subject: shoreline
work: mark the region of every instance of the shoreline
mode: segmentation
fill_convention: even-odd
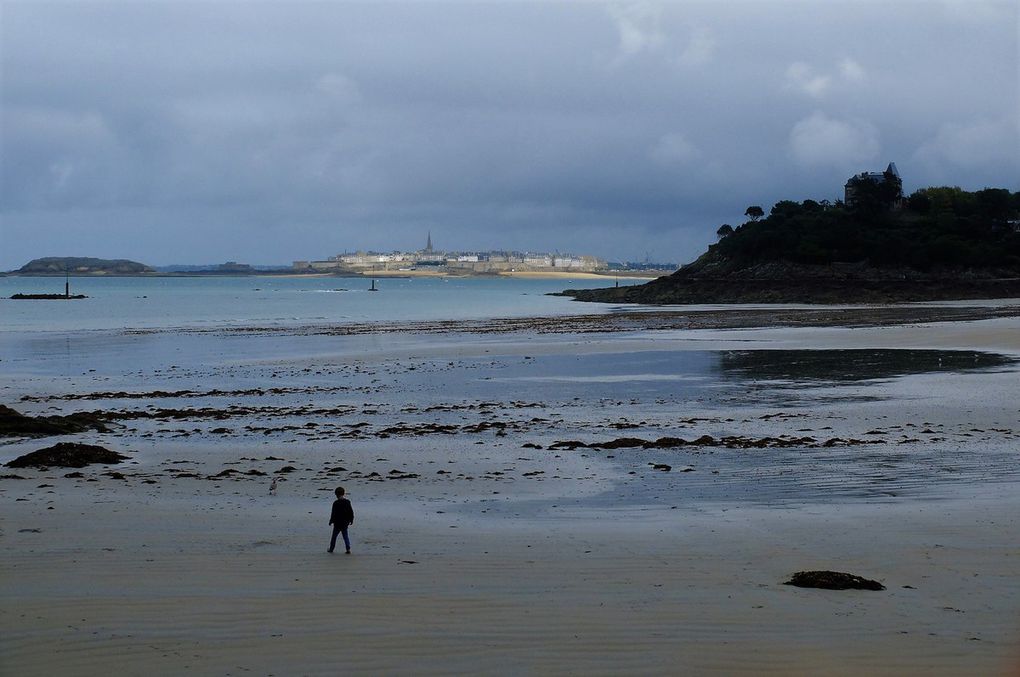
[[[378,321],[278,325],[148,328],[125,329],[123,333],[139,335],[175,332],[202,334],[345,336],[380,334],[600,334],[711,330],[755,330],[781,328],[854,328],[973,322],[1003,318],[1020,318],[1020,299],[987,300],[983,305],[963,305],[959,303],[925,303],[894,305],[820,306],[788,306],[773,308],[757,305],[729,306],[705,306],[665,310],[653,306],[619,309],[597,314],[509,317],[482,319],[414,320],[402,322]]]
[[[719,303],[734,304],[778,304],[803,303],[826,304],[850,303],[892,304],[998,298],[1014,298],[1020,295],[1020,278],[993,278],[973,277],[949,278],[861,279],[826,276],[776,279],[772,278],[737,278],[677,277],[680,273],[659,278],[646,284],[613,288],[566,290],[558,293],[581,302],[660,305]]]
[[[309,278],[334,277],[344,279],[399,277],[436,277],[460,279],[497,279],[505,277],[515,277],[541,279],[600,279],[655,280],[658,276],[647,271],[568,272],[564,271],[496,271],[489,273],[478,273],[466,270],[458,271],[415,269],[395,269],[391,270],[348,270],[339,272],[267,271],[258,271],[246,274],[232,273],[200,272],[110,273],[80,273],[71,275],[71,279],[108,278]],[[0,273],[0,277],[17,278],[65,278],[65,273],[22,273],[9,272]],[[665,276],[673,271],[657,271]]]

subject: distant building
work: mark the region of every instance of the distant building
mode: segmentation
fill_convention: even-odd
[[[882,186],[886,184],[893,184],[895,188],[893,202],[898,203],[902,198],[902,182],[895,164],[891,161],[884,172],[863,172],[848,179],[845,185],[844,196],[844,201],[847,206],[852,206],[856,203],[861,186],[866,182],[876,185]]]
[[[355,253],[338,254],[325,260],[309,261],[304,260],[294,261],[293,266],[295,270],[315,270],[325,272],[352,272],[365,273],[373,271],[434,270],[440,269],[455,274],[494,274],[504,272],[529,271],[552,271],[569,270],[575,272],[589,272],[604,271],[608,269],[607,261],[586,255],[579,256],[543,253],[494,251],[484,252],[442,251],[436,249],[428,232],[425,248],[417,251],[384,253],[359,251]]]
[[[233,273],[248,273],[253,272],[252,266],[248,264],[243,264],[232,261],[217,265],[216,272]]]

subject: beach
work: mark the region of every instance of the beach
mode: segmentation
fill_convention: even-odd
[[[0,462],[65,439],[97,444],[129,454],[127,463],[71,469],[2,469],[0,674],[79,674],[640,674],[909,675],[1016,674],[1020,663],[1019,426],[1016,402],[1020,320],[996,301],[997,317],[935,321],[927,314],[894,321],[852,312],[808,326],[705,316],[690,330],[653,315],[642,322],[581,318],[513,324],[490,319],[402,328],[388,324],[342,332],[307,324],[155,328],[101,334],[66,358],[35,334],[32,360],[18,358],[28,339],[9,340],[3,402],[29,415],[102,412],[112,431],[9,441],[0,447]],[[345,486],[354,506],[353,555],[327,554],[329,507],[337,485]],[[818,590],[783,585],[802,570],[840,570],[880,581],[886,590]]]

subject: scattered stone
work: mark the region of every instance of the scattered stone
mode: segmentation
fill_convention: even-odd
[[[706,434],[691,441],[676,437],[662,437],[655,440],[648,440],[640,438],[624,437],[604,442],[586,443],[578,440],[556,441],[547,448],[551,450],[586,448],[611,450],[623,448],[668,449],[688,446],[705,447],[719,447],[743,449],[760,448],[779,448],[798,447],[815,448],[819,446],[816,439],[812,437],[790,437],[786,436],[755,438],[739,436],[728,436],[717,439]],[[844,440],[835,438],[821,445],[826,447],[881,443],[881,440],[860,440],[854,439]]]
[[[458,430],[458,426],[433,423],[410,424],[406,423],[399,423],[381,430],[376,435],[383,438],[391,435],[416,436],[421,436],[431,434],[455,434]]]
[[[801,571],[792,575],[791,579],[783,584],[807,588],[816,588],[836,590],[853,589],[883,591],[886,587],[877,581],[864,578],[860,576],[842,572],[826,571]]]
[[[293,466],[288,465],[282,467],[276,471],[279,474],[285,474],[293,472],[297,469]]]
[[[93,464],[115,464],[130,458],[100,446],[64,442],[19,457],[7,463],[7,467],[17,468],[32,467],[67,467],[78,468]]]
[[[671,471],[672,467],[671,465],[661,463],[657,464],[651,464],[650,464],[654,470],[658,470],[660,471],[667,472]]]

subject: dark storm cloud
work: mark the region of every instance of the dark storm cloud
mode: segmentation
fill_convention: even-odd
[[[623,258],[692,259],[711,238],[720,221],[739,222],[745,205],[791,198],[837,198],[847,174],[897,161],[908,189],[935,183],[1018,188],[1016,5],[972,2],[624,4],[8,3],[2,7],[2,219],[0,268],[13,268],[35,256],[64,253],[128,257],[150,262],[242,260],[267,263],[321,257],[344,249],[417,247],[428,229],[443,247],[560,249]]]

